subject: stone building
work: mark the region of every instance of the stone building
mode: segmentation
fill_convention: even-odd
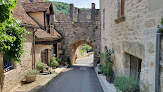
[[[43,2],[43,0],[18,0],[18,4],[14,11],[13,17],[21,21],[22,23],[22,27],[26,27],[24,28],[32,34],[25,35],[26,41],[24,42],[25,46],[24,48],[25,52],[24,54],[21,58],[21,63],[15,63],[14,60],[7,62],[6,59],[8,57],[4,56],[6,55],[0,54],[1,59],[0,62],[0,92],[9,92],[13,88],[20,84],[24,77],[24,74],[36,66],[37,62],[42,61],[42,62],[47,64],[47,66],[50,62],[50,57],[54,54],[59,55],[58,51],[60,51],[58,49],[60,45],[62,37],[54,28],[54,26],[52,25],[54,22],[54,13],[53,6],[51,2]]]
[[[156,49],[156,33],[157,27],[161,22],[161,17],[163,17],[163,5],[162,7],[163,1],[161,0],[100,0],[101,18],[101,52],[105,52],[107,47],[109,49],[114,49],[115,53],[114,64],[114,69],[116,74],[119,75],[133,75],[138,78],[140,79],[140,87],[142,91],[143,92],[154,92],[155,90],[155,71],[156,65],[155,61],[156,53],[155,47]],[[161,92],[163,91],[163,77],[161,74],[160,76],[160,86],[161,84],[160,88]],[[161,70],[163,65],[161,63],[162,66],[160,68]],[[163,72],[163,70],[160,71]]]
[[[98,52],[99,54],[100,48],[100,20],[99,22],[100,17],[100,13],[99,9],[95,9],[95,4],[92,4],[92,8],[91,9],[83,10],[80,9],[73,6],[75,5],[71,4],[70,5],[70,14],[65,14],[61,13],[56,15],[55,18],[56,19],[55,24],[55,29],[59,31],[64,37],[63,39],[62,46],[63,51],[65,54],[65,56],[70,58],[71,62],[71,64],[74,64],[75,62],[75,53],[77,48],[83,44],[87,44],[91,46],[94,50],[94,60],[95,62],[99,61]]]

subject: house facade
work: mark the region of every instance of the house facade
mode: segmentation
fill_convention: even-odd
[[[163,1],[161,0],[100,0],[101,18],[101,51],[106,53],[107,49],[114,49],[115,53],[114,54],[114,66],[115,74],[118,75],[124,75],[128,76],[131,75],[137,77],[140,81],[140,87],[142,91],[143,92],[154,92],[156,87],[155,84],[155,79],[156,57],[156,36],[157,26],[161,23],[161,19],[163,16],[163,5],[162,7]],[[160,80],[159,78],[160,84],[160,92],[162,92],[163,90],[163,76],[161,75],[163,70],[160,70]],[[162,69],[162,64],[161,62],[160,69]]]
[[[1,57],[0,64],[0,88],[2,92],[9,92],[15,87],[18,85],[20,85],[24,78],[24,74],[30,70],[35,68],[37,63],[40,62],[42,62],[48,65],[50,64],[50,58],[55,54],[59,56],[58,49],[58,48],[61,44],[60,45],[62,37],[56,30],[55,30],[53,25],[52,25],[54,21],[54,12],[53,7],[51,2],[45,2],[42,0],[34,0],[36,1],[30,0],[18,0],[18,4],[14,11],[13,17],[21,21],[22,23],[22,27],[26,27],[24,28],[31,33],[25,36],[26,40],[24,43],[25,45],[24,49],[25,53],[24,54],[21,58],[21,63],[15,63],[14,60],[8,62],[7,59],[7,57],[1,53],[0,56]]]

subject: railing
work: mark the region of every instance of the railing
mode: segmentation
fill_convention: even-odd
[[[4,72],[7,72],[14,69],[14,60],[13,59],[9,61],[7,60],[7,56],[5,55],[3,55],[3,60],[4,68]]]

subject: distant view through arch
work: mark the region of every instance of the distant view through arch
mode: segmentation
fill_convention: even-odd
[[[74,65],[87,66],[93,66],[94,56],[93,48],[90,46],[86,44],[84,44],[80,45],[76,50],[75,55],[75,61]]]

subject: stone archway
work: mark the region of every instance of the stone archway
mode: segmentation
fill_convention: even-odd
[[[96,63],[100,61],[99,55],[100,49],[101,29],[100,31],[100,11],[99,9],[95,9],[95,5],[93,4],[92,3],[92,8],[87,10],[83,10],[76,8],[74,12],[74,8],[73,4],[70,4],[70,14],[66,14],[60,13],[61,14],[56,14],[56,18],[54,18],[58,21],[54,23],[55,27],[56,30],[64,37],[62,40],[62,47],[64,54],[64,56],[67,58],[68,56],[68,60],[67,60],[69,63],[69,59],[72,61],[70,61],[73,65],[74,61],[74,54],[78,46],[82,44],[87,44],[93,47],[94,53],[94,64],[96,67]],[[86,17],[89,16],[90,16],[90,18]]]
[[[72,43],[70,47],[71,47],[71,64],[74,64],[75,62],[75,54],[76,50],[80,45],[85,44],[89,45],[90,46],[94,49],[94,48],[93,44],[92,44],[87,41],[83,40],[78,40],[80,41],[77,41],[73,43]]]

